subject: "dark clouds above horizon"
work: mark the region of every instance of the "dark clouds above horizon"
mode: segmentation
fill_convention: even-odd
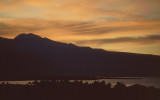
[[[159,39],[160,31],[160,0],[0,0],[0,37],[14,38],[17,35],[21,33],[34,33],[43,37],[47,37],[53,40],[65,42],[69,42],[74,43],[81,46],[90,46],[96,48],[102,48],[108,50],[120,51],[137,53],[152,54],[160,55],[160,43]]]
[[[160,35],[145,35],[147,36],[132,37],[127,37],[113,38],[99,39],[88,40],[80,41],[75,42],[78,44],[97,44],[97,45],[101,44],[105,44],[120,43],[130,43],[141,44],[146,45],[154,43],[159,43],[160,41]]]

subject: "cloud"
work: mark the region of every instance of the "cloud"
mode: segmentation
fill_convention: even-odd
[[[63,38],[68,35],[70,35],[71,38],[73,34],[73,32],[71,30],[75,28],[83,28],[95,26],[93,22],[89,22],[73,21],[65,21],[61,20],[57,21],[52,21],[43,19],[31,18],[19,18],[15,19],[10,19],[0,20],[0,31],[1,29],[0,36],[4,36],[6,37],[10,35],[10,36],[14,37],[18,34],[26,32],[27,33],[31,33],[29,32],[36,33],[43,36],[45,33],[45,37],[52,36],[57,36],[59,39],[60,35],[64,35],[61,37]],[[57,37],[53,37],[55,38]]]
[[[145,36],[133,37],[126,37],[112,38],[100,39],[88,40],[80,41],[76,41],[77,44],[82,44],[80,45],[85,44],[100,44],[98,45],[104,44],[108,44],[123,43],[128,43],[141,44],[146,45],[150,44],[159,43],[160,41],[160,35],[149,35]]]
[[[1,12],[9,13],[10,16],[14,18],[42,18],[51,20],[55,19],[58,20],[77,20],[86,21],[91,20],[89,21],[106,20],[114,21],[119,20],[123,21],[138,20],[160,20],[159,16],[160,14],[160,6],[159,8],[160,3],[159,0],[140,0],[142,1],[136,0],[111,0],[113,1],[107,0],[1,0],[0,6]],[[7,13],[6,18],[8,15]]]
[[[102,45],[106,43],[111,45],[110,48],[113,48],[112,44],[116,45],[114,48],[116,49],[117,47],[116,43],[124,43],[127,48],[126,43],[139,44],[145,44],[157,43],[158,40],[150,36],[158,35],[160,31],[159,27],[160,27],[160,0],[0,0],[0,36],[5,37],[13,38],[17,35],[21,33],[28,33],[32,32],[43,37],[47,37],[54,40],[65,42],[70,42],[74,43],[76,41],[82,44],[86,44],[89,46],[93,46],[93,42],[97,43],[98,45],[103,44]],[[158,44],[153,46],[158,48]],[[101,46],[101,48],[105,48],[105,46]],[[128,48],[129,51],[133,48]],[[151,41],[148,43],[147,40]],[[88,41],[88,44],[85,42]],[[147,50],[150,51],[150,49]]]
[[[71,29],[74,33],[82,35],[94,35],[109,34],[107,33],[111,34],[125,32],[132,33],[130,32],[143,31],[158,30],[159,30],[159,28],[160,24],[158,22],[160,21],[154,22],[156,23],[152,22],[151,23],[149,22],[140,22],[135,24],[129,23],[122,23],[121,22],[117,21],[117,24],[117,25],[112,25],[112,22],[106,22],[102,24],[100,23],[94,23],[93,26],[87,27],[76,27]],[[120,22],[121,24],[119,25],[118,25]]]
[[[43,34],[48,34],[48,36],[56,35],[58,39],[59,38],[61,34],[64,40],[65,36],[70,37],[75,37],[75,36],[79,37],[79,39],[83,40],[83,39],[103,38],[105,37],[110,38],[114,36],[115,37],[121,37],[124,35],[131,36],[136,35],[138,34],[143,36],[144,35],[152,33],[158,32],[160,31],[159,26],[160,26],[159,21],[152,21],[132,22],[125,22],[117,21],[113,22],[103,21],[100,22],[96,21],[82,21],[62,20],[50,20],[34,18],[17,18],[13,19],[4,19],[0,20],[1,24],[2,22],[0,29],[1,31],[0,36],[4,36],[4,34],[16,33],[16,34],[25,32],[29,32]],[[75,38],[71,39],[74,40],[74,39]],[[77,39],[76,37],[75,41]],[[127,34],[124,33],[126,32]]]

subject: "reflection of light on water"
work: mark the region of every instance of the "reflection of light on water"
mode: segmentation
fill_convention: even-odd
[[[121,82],[125,84],[127,86],[131,86],[135,84],[138,84],[148,86],[153,86],[159,88],[160,88],[160,77],[142,77],[139,79],[105,79],[91,80],[82,80],[83,81],[81,82],[90,84],[96,81],[102,82],[100,81],[105,81],[106,84],[111,83],[112,87],[113,87],[118,83],[116,82]],[[4,82],[4,83],[8,83],[7,82],[11,84],[26,84],[30,82],[32,82],[35,80],[30,80],[26,81],[0,81],[0,84]],[[74,82],[76,80],[70,80],[70,82]],[[81,80],[77,80],[77,81],[81,81]]]
[[[118,82],[122,82],[123,83],[127,86],[131,86],[135,84],[138,84],[148,86],[153,86],[159,88],[160,88],[160,77],[142,77],[138,79],[99,79],[102,81],[103,80],[107,83],[112,83],[110,84],[114,85]]]
[[[119,82],[123,83],[128,87],[129,86],[131,86],[137,83],[130,84],[132,83],[124,83],[125,82],[120,80],[123,80],[121,79],[99,79],[97,80],[82,80],[82,82],[85,83],[91,84],[95,82],[96,81],[100,82],[105,81],[106,84],[111,83],[112,86],[110,87],[114,87],[117,83],[118,82]],[[70,80],[70,82],[74,82],[75,80]],[[80,83],[81,80],[76,80],[79,81]],[[125,78],[124,80],[126,80]],[[133,80],[135,80],[134,78]]]
[[[28,84],[30,82],[35,82],[33,80],[29,80],[27,81],[0,81],[0,84],[4,83],[7,84],[5,83],[14,84]]]
[[[99,79],[96,81],[102,82],[100,81],[105,81],[106,84],[111,83],[112,87],[114,87],[117,83],[118,82],[124,83],[126,86],[131,86],[135,84],[138,84],[146,86],[153,86],[157,88],[160,88],[160,77],[139,77],[136,79],[137,78],[133,79],[129,79],[129,77],[121,77],[124,78],[128,78],[126,79]],[[83,80],[83,82],[88,82],[89,84],[94,82],[95,80]]]

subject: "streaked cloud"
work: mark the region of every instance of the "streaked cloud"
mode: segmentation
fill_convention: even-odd
[[[133,43],[146,45],[155,43],[159,43],[160,41],[160,35],[149,35],[145,36],[133,37],[125,37],[113,38],[99,39],[90,40],[80,41],[75,42],[78,44],[106,44],[121,43]]]
[[[64,42],[68,42],[77,43],[77,45],[82,45],[89,46],[97,48],[102,48],[107,50],[109,49],[121,51],[147,53],[157,54],[160,55],[156,50],[160,48],[158,42],[159,42],[160,26],[160,0],[0,0],[0,36],[5,37],[13,38],[17,35],[21,33],[29,33],[31,32],[39,35],[43,37],[47,37],[51,39]],[[151,53],[150,47],[154,48]],[[120,46],[119,44],[123,45],[125,46]]]

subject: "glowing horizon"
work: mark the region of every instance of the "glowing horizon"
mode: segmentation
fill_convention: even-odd
[[[76,0],[16,0],[0,0],[0,37],[13,38],[21,33],[33,33],[41,36],[42,37],[46,37],[52,40],[75,44],[79,46],[88,46],[94,48],[100,48],[111,51],[128,52],[134,53],[149,54],[160,55],[160,0],[132,0],[134,1],[128,0]]]

